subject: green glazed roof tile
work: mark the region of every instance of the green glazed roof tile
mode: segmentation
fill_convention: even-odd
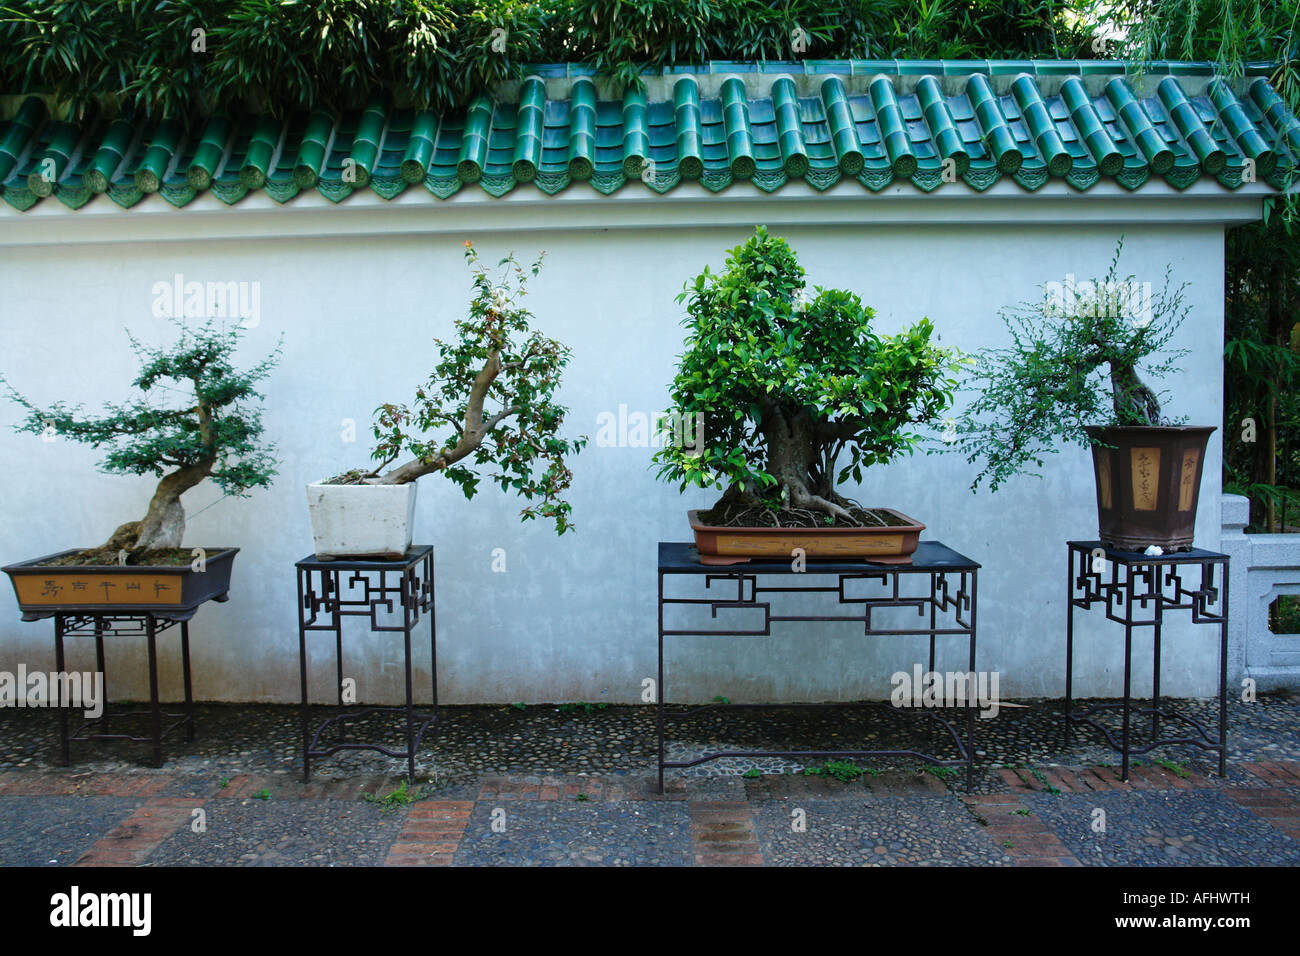
[[[1279,187],[1300,162],[1300,124],[1268,82],[1266,64],[1249,64],[1243,81],[1223,80],[1207,63],[1151,63],[1140,80],[1118,61],[888,61],[705,64],[673,68],[648,78],[645,92],[615,93],[587,67],[542,64],[496,98],[481,95],[460,112],[445,115],[392,106],[395,97],[378,93],[360,109],[280,115],[217,115],[146,122],[127,114],[66,121],[38,95],[11,99],[7,116],[0,113],[0,194],[10,207],[23,210],[52,197],[74,210],[103,193],[125,209],[152,193],[179,207],[209,193],[231,205],[258,191],[283,204],[312,190],[337,204],[361,190],[391,199],[417,183],[440,199],[469,187],[497,197],[524,186],[548,195],[576,187],[607,195],[625,188],[664,193],[696,181],[712,192],[739,187],[774,193],[795,180],[822,192],[849,178],[871,193],[903,180],[928,193],[956,177],[980,192],[1007,176],[1030,192],[1057,178],[1082,191],[1109,179],[1132,191],[1157,178],[1183,190],[1205,176],[1231,190],[1256,179]]]

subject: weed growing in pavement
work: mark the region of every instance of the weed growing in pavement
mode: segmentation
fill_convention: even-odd
[[[1054,796],[1058,796],[1062,793],[1059,789],[1049,783],[1043,773],[1036,769],[1032,769],[1031,773],[1039,782],[1043,784],[1044,791]]]
[[[838,761],[832,760],[826,762],[820,767],[813,766],[805,767],[803,771],[804,775],[823,775],[830,776],[844,783],[850,783],[862,776],[868,770],[857,766],[853,761]]]
[[[1155,761],[1155,764],[1173,773],[1181,779],[1188,779],[1190,776],[1190,771],[1187,765],[1173,761],[1167,758],[1160,758]]]
[[[952,767],[943,766],[931,764],[926,764],[921,769],[922,772],[928,773],[944,782],[951,780],[957,775],[957,769]]]
[[[601,711],[605,710],[609,707],[609,703],[604,703],[576,702],[577,703],[566,703],[558,705],[557,711],[562,714],[573,714],[580,711],[586,714],[590,714],[596,711]]]
[[[408,805],[418,799],[421,794],[408,789],[407,782],[404,778],[395,790],[384,796],[380,797],[372,793],[366,793],[362,795],[366,801],[378,804],[382,810],[387,811],[395,810]]]

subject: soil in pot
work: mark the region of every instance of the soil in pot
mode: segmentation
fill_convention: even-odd
[[[720,506],[707,513],[689,511],[688,516],[701,562],[707,565],[725,565],[757,559],[786,559],[801,553],[809,560],[866,560],[874,563],[909,564],[925,526],[892,509],[862,509],[855,506],[848,512],[862,524],[826,524],[826,515],[794,509],[778,511]],[[707,515],[733,520],[767,520],[766,524],[714,524]],[[746,511],[758,511],[760,515],[748,515]]]
[[[840,517],[803,509],[787,509],[775,510],[759,507],[748,507],[730,503],[699,512],[698,516],[702,524],[714,527],[766,527],[819,529],[823,528],[900,527],[910,526],[910,522],[891,511],[879,509],[848,508],[857,523],[851,523]]]
[[[38,566],[65,567],[120,566],[120,552],[105,548],[94,548],[54,556],[41,562]],[[129,566],[158,567],[183,566],[191,564],[195,558],[192,548],[177,548],[175,549],[151,549],[135,555],[128,552],[125,564]]]

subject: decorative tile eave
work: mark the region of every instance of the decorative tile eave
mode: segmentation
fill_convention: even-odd
[[[550,196],[577,189],[605,197],[633,190],[663,195],[695,182],[711,195],[738,190],[769,196],[801,181],[819,194],[853,181],[869,196],[901,183],[926,193],[961,184],[979,194],[1007,179],[1032,195],[1053,181],[1085,193],[1105,181],[1139,192],[1161,181],[1180,190],[1209,179],[1230,190],[1252,180],[1281,189],[1300,158],[1300,125],[1255,64],[1235,83],[1214,75],[1210,64],[1158,63],[1134,78],[1117,61],[807,61],[787,64],[719,64],[673,69],[647,79],[647,89],[614,96],[608,80],[566,65],[540,67],[521,83],[505,84],[496,99],[480,96],[460,115],[393,107],[379,94],[362,109],[337,115],[323,110],[288,116],[218,116],[150,123],[93,117],[74,125],[51,117],[41,97],[14,98],[0,127],[0,190],[7,206],[24,212],[52,198],[71,210],[86,208],[100,193],[125,210],[154,193],[179,209],[208,194],[231,206],[262,194],[283,205],[308,192],[340,204],[361,192],[392,200],[412,188],[445,200],[470,189],[498,199],[524,189]]]
[[[445,236],[456,241],[491,233],[559,232],[680,231],[695,228],[735,228],[743,236],[758,221],[772,228],[925,227],[979,231],[995,228],[1058,230],[1094,226],[1113,231],[1155,227],[1206,228],[1213,234],[1223,227],[1257,221],[1271,189],[1261,182],[1230,191],[1206,178],[1181,191],[1160,180],[1137,192],[1105,180],[1084,194],[1063,182],[1049,182],[1032,194],[1007,177],[980,193],[952,184],[925,194],[909,184],[893,184],[876,194],[867,194],[856,180],[846,179],[820,193],[804,182],[793,182],[776,194],[736,188],[717,195],[691,181],[662,196],[645,189],[624,189],[609,198],[585,189],[572,189],[553,196],[521,188],[498,200],[479,190],[464,190],[448,200],[439,200],[425,190],[407,190],[390,201],[366,190],[340,205],[311,190],[285,206],[259,191],[233,207],[205,193],[181,210],[158,195],[147,196],[126,215],[110,203],[96,204],[74,215],[57,204],[40,205],[26,215],[0,215],[0,248],[91,243],[184,243],[284,239],[309,243],[323,239],[365,241],[368,237]]]

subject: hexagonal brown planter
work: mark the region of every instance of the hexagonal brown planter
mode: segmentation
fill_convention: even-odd
[[[1093,446],[1100,539],[1108,546],[1127,551],[1143,551],[1152,544],[1168,552],[1192,547],[1206,445],[1214,426],[1115,426],[1086,428],[1090,437],[1111,447]]]
[[[817,528],[721,527],[703,525],[698,509],[689,511],[688,515],[702,563],[709,565],[727,565],[756,560],[792,560],[794,549],[801,548],[809,560],[860,560],[888,564],[909,564],[925,526],[893,509],[877,508],[871,510],[892,515],[904,523],[896,526],[853,528]]]

